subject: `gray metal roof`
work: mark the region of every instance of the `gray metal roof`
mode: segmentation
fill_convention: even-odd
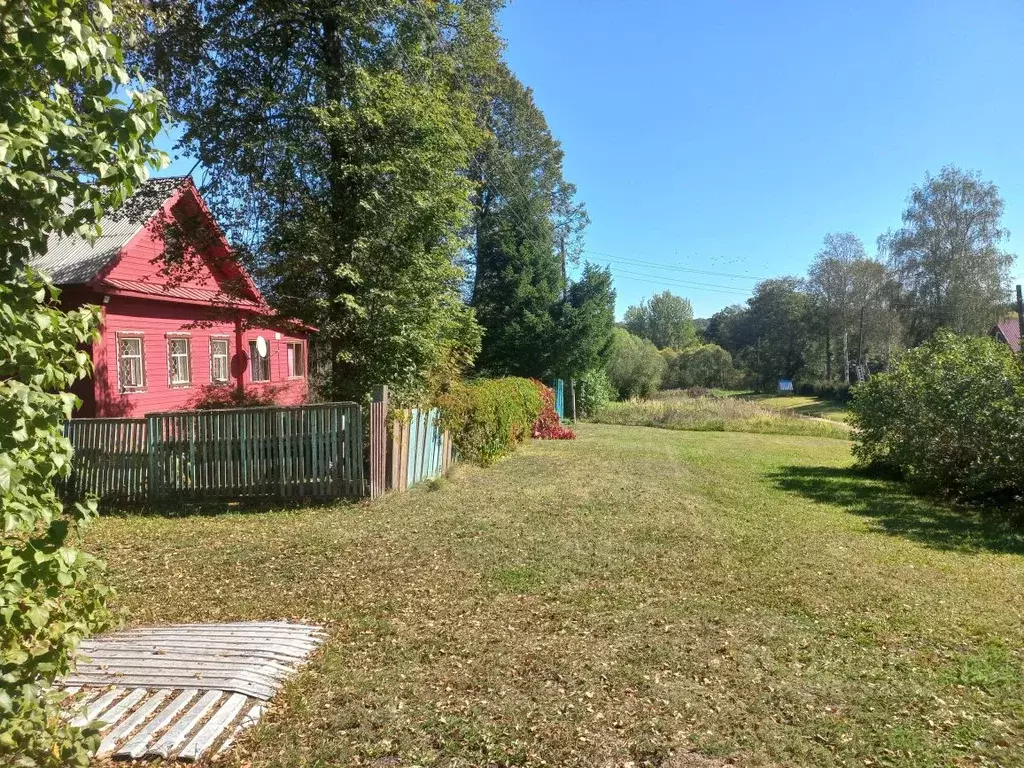
[[[146,224],[187,177],[178,176],[152,179],[143,183],[132,197],[117,209],[107,211],[101,221],[102,235],[93,243],[77,235],[51,234],[48,240],[46,253],[33,259],[30,266],[48,275],[57,286],[86,283],[96,276]]]

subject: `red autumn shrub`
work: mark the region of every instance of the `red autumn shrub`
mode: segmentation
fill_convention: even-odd
[[[542,401],[542,408],[540,414],[532,427],[532,438],[537,439],[570,440],[576,439],[576,435],[573,430],[561,424],[555,408],[555,395],[553,390],[537,380],[532,381],[536,385]]]

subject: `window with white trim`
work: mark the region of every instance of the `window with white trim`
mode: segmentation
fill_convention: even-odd
[[[210,343],[211,377],[211,383],[226,383],[229,379],[229,357],[230,351],[229,340],[224,338],[211,338]]]
[[[138,390],[145,388],[144,344],[144,336],[117,334],[117,344],[118,374],[119,387],[122,392]]]
[[[253,339],[249,344],[250,377],[252,382],[266,382],[271,380],[271,374],[269,356],[269,349],[267,357],[259,354],[257,342]]]
[[[291,378],[303,378],[305,375],[305,369],[304,348],[302,342],[289,342],[286,347],[287,351],[287,358],[288,376]]]
[[[169,337],[167,342],[168,348],[169,384],[173,386],[188,386],[191,382],[190,347],[190,340],[186,337]]]

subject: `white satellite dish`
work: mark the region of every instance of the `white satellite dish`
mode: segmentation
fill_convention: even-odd
[[[261,358],[266,358],[268,354],[268,344],[266,339],[261,335],[256,338],[256,350],[258,354]]]

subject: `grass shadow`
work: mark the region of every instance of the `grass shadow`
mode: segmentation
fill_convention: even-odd
[[[969,552],[987,552],[1005,554],[1024,554],[1024,531],[1018,514],[1004,507],[971,507],[930,499],[913,494],[902,482],[880,478],[854,468],[787,466],[767,476],[778,488],[818,502],[837,505],[856,515],[872,519],[874,530],[919,542],[936,549]]]
[[[104,500],[99,503],[100,516],[117,518],[134,517],[184,518],[195,517],[212,517],[226,515],[244,515],[297,510],[314,510],[334,508],[340,505],[354,506],[361,500],[340,498],[333,500],[311,500],[307,501],[289,500],[250,500],[238,501],[220,500],[165,502],[158,504],[127,504],[109,500]]]

